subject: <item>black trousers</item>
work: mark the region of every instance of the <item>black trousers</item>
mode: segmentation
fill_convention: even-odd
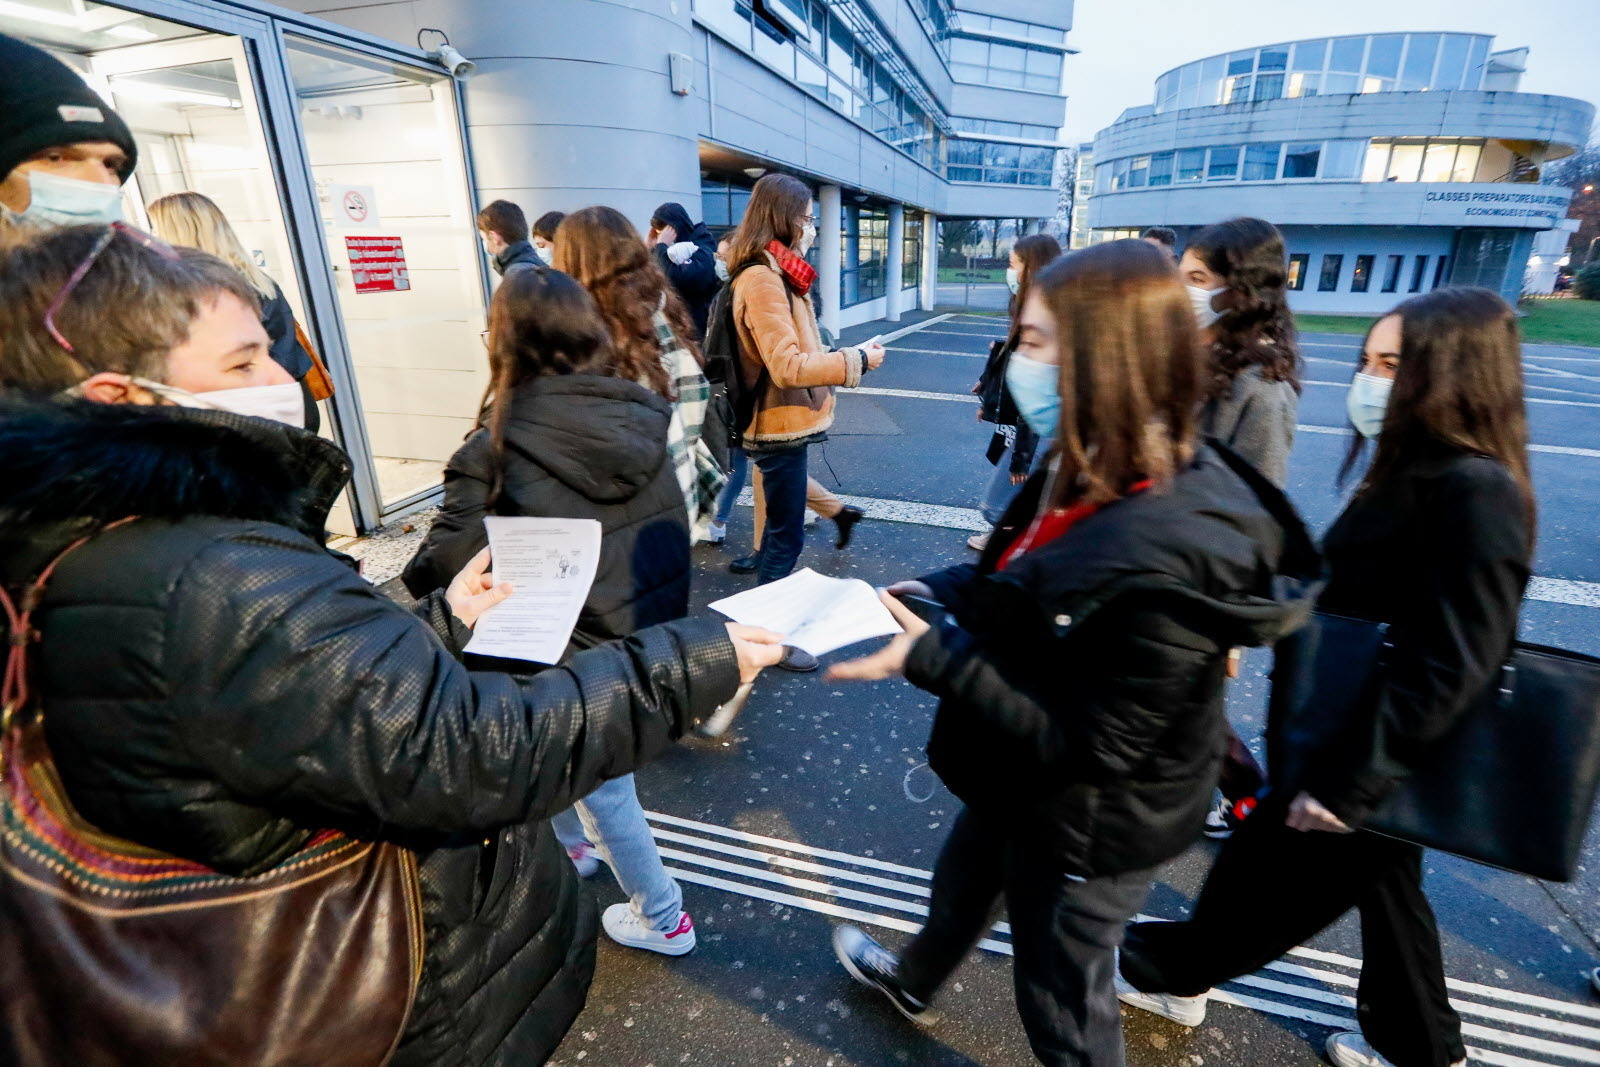
[[[925,1002],[945,981],[995,921],[1003,894],[1009,916],[1014,957],[1014,986],[1018,1009],[1036,1058],[1050,1067],[1122,1067],[1125,1061],[1120,1013],[1113,986],[1114,951],[1150,889],[1152,872],[1142,871],[1086,880],[1071,879],[1039,849],[1030,835],[1018,833],[1014,821],[982,817],[965,808],[957,817],[934,870],[929,920],[900,956],[897,976],[906,990]]]
[[[1340,834],[1297,831],[1286,827],[1287,799],[1269,796],[1226,843],[1202,890],[1191,919],[1180,923],[1139,923],[1131,927],[1122,953],[1121,974],[1138,989],[1193,996],[1223,982],[1258,970],[1327,927],[1352,908],[1360,911],[1364,960],[1357,994],[1359,1023],[1368,1042],[1397,1067],[1447,1067],[1465,1058],[1459,1017],[1449,1004],[1437,924],[1422,887],[1422,848],[1367,832]]]

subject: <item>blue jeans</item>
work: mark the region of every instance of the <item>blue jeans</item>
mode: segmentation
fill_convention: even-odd
[[[1008,446],[998,461],[980,502],[980,511],[984,519],[992,526],[998,525],[1005,512],[1023,487],[1011,482],[1011,468],[1014,446]],[[1047,438],[1039,440],[1029,472],[1036,471],[1047,455],[1052,444],[1052,439]]]
[[[807,494],[807,445],[777,451],[754,453],[753,458],[762,475],[765,496],[766,526],[763,534],[758,573],[759,583],[764,584],[781,579],[792,573],[804,547],[804,524]]]
[[[730,451],[730,465],[729,478],[717,500],[714,521],[722,526],[726,524],[747,479],[748,459],[743,449],[733,447]]]
[[[629,899],[630,907],[646,926],[657,931],[670,931],[677,926],[682,908],[682,891],[674,879],[667,873],[637,796],[632,773],[602,784],[576,805],[551,819],[552,827],[564,847],[570,850],[587,840],[595,845]]]

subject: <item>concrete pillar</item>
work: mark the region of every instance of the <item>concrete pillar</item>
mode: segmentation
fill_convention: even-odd
[[[520,205],[531,222],[549,210],[569,211],[599,203],[618,208],[644,232],[653,209],[665,200],[681,202],[694,220],[700,218],[697,97],[673,94],[668,71],[669,53],[695,54],[689,2],[574,3],[569,0],[400,0],[375,6],[355,0],[288,0],[288,6],[414,47],[419,28],[436,27],[448,33],[452,45],[477,64],[477,74],[462,85],[478,203],[504,198]],[[703,93],[705,69],[696,62],[692,78]]]
[[[930,211],[923,214],[923,276],[921,286],[921,305],[924,310],[933,310],[937,304],[938,292],[938,216]]]
[[[837,336],[840,329],[840,313],[842,278],[841,232],[842,226],[842,203],[840,186],[832,184],[824,184],[819,187],[817,197],[817,242],[819,317],[822,325]]]
[[[901,299],[903,264],[904,230],[904,205],[892,202],[888,210],[888,242],[885,319],[897,323],[901,317]]]

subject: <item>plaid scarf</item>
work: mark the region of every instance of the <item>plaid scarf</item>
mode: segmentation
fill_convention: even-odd
[[[816,271],[809,263],[790,248],[775,240],[770,241],[767,250],[774,258],[792,288],[799,295],[805,296],[818,276]]]

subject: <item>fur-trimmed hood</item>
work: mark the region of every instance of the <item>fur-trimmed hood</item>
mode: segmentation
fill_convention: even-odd
[[[169,520],[206,516],[279,523],[322,543],[327,515],[349,478],[349,459],[337,446],[303,430],[229,413],[181,408],[98,404],[85,401],[28,402],[0,400],[0,561],[0,573],[14,577],[44,550],[79,531],[132,515]]]

